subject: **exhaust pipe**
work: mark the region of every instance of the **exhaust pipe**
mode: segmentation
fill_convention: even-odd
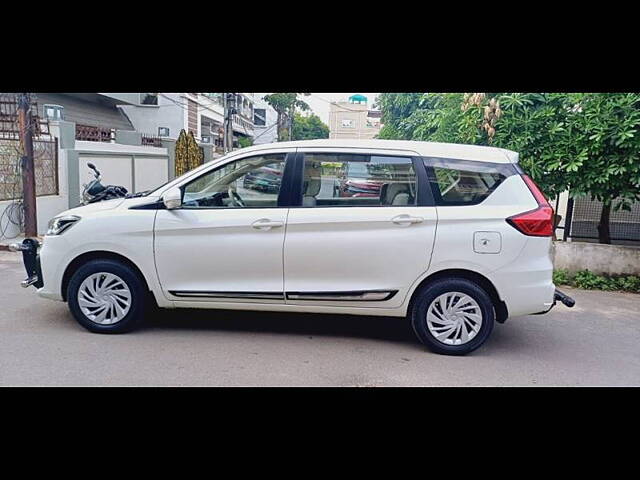
[[[554,296],[554,301],[560,301],[566,306],[570,308],[574,306],[575,304],[575,300],[562,292],[556,288]]]

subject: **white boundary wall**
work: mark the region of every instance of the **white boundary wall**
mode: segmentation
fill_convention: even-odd
[[[37,212],[38,234],[43,235],[46,231],[49,220],[60,213],[79,204],[80,199],[75,195],[69,196],[71,181],[72,183],[71,192],[82,192],[83,186],[94,178],[86,164],[92,161],[101,172],[103,184],[123,185],[132,193],[150,189],[169,181],[169,160],[167,148],[84,141],[76,141],[74,149],[58,149],[58,165],[59,195],[37,196]],[[6,237],[0,237],[0,242],[4,242],[21,234],[17,227],[8,224],[6,216],[2,217],[2,230],[6,230]],[[0,201],[0,217],[12,201]]]
[[[92,172],[86,164],[93,163],[101,173],[103,185],[111,184],[124,186],[130,192],[139,192],[153,188],[167,182],[169,178],[169,172],[168,153],[166,148],[125,145],[83,141],[76,141],[76,150],[79,155],[79,173],[78,184],[81,192],[84,185],[94,178]]]

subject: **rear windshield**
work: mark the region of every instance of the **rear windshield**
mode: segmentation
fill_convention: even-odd
[[[463,205],[474,205],[483,202],[508,177],[517,173],[515,166],[511,164],[480,162],[464,160],[446,159],[428,157],[423,159],[427,170],[436,205],[448,206]]]

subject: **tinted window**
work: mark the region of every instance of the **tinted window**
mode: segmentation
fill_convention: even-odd
[[[416,177],[411,159],[406,157],[340,154],[304,154],[303,206],[391,206],[416,205]]]
[[[183,208],[209,208],[276,207],[281,186],[285,162],[285,154],[273,154],[246,158],[228,163],[201,176],[188,184],[184,187]]]
[[[437,205],[472,205],[480,203],[484,200],[509,176],[515,173],[515,169],[512,165],[508,164],[429,158],[424,158],[425,164],[428,168],[429,179],[435,199]]]

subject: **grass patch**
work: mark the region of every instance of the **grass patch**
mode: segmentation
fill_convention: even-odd
[[[557,285],[567,285],[588,290],[621,291],[640,293],[640,277],[632,275],[623,275],[615,276],[599,275],[587,270],[582,270],[572,274],[563,269],[559,269],[553,271],[553,282]]]

